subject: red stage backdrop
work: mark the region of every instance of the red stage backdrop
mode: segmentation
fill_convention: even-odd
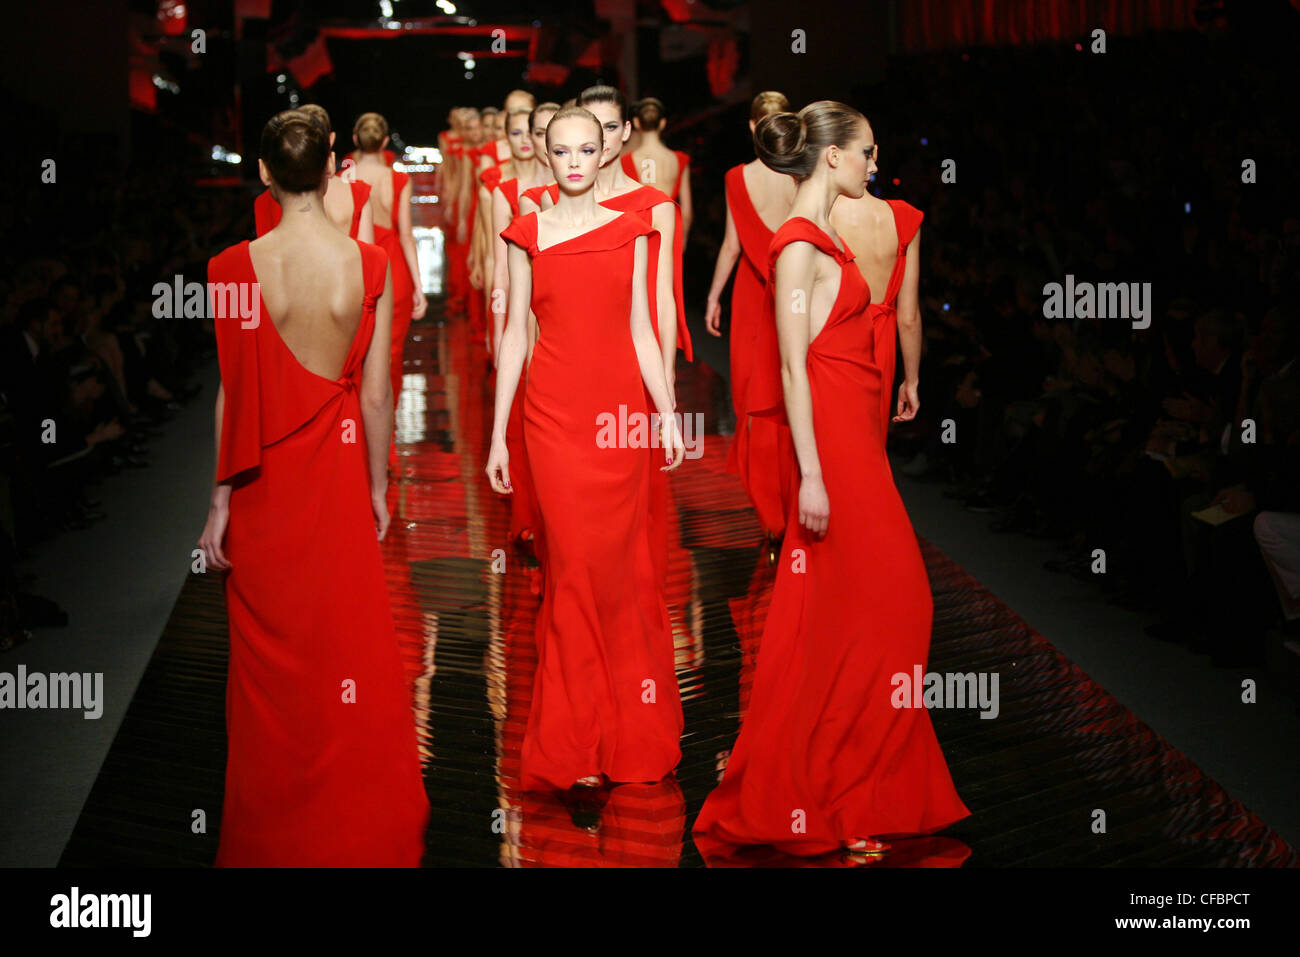
[[[1193,13],[1197,0],[1147,0],[1137,3],[1127,0],[909,0],[898,7],[903,46],[909,52],[958,47],[992,45],[1015,45],[1086,40],[1097,27],[1112,35],[1138,34],[1149,30],[1196,30]]]

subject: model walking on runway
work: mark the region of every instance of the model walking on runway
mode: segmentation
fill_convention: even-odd
[[[970,814],[956,793],[926,709],[894,706],[895,678],[927,663],[933,602],[918,543],[893,482],[881,432],[881,374],[876,356],[870,293],[852,253],[830,230],[831,206],[841,197],[861,198],[874,168],[874,133],[860,112],[833,101],[817,101],[796,114],[781,112],[765,117],[754,130],[760,159],[800,183],[790,216],[777,232],[769,250],[769,278],[780,341],[783,408],[790,424],[800,475],[797,500],[792,503],[768,617],[763,631],[749,710],[719,785],[706,801],[693,830],[703,853],[734,844],[766,844],[798,856],[842,849],[881,854],[890,847],[880,837],[933,833]]]
[[[217,465],[211,509],[199,544],[209,568],[223,571],[231,642],[226,702],[228,753],[217,866],[417,866],[421,860],[428,807],[421,777],[414,722],[400,661],[378,545],[388,526],[385,461],[393,419],[388,371],[392,292],[387,260],[381,248],[349,239],[331,222],[324,209],[329,143],[322,125],[293,110],[273,118],[262,133],[260,168],[285,213],[281,223],[260,239],[230,247],[210,261],[208,277],[214,289],[212,306],[222,380],[216,404]],[[250,317],[230,305],[229,290],[250,290],[255,309]]]
[[[729,345],[732,401],[737,420],[726,467],[740,477],[775,556],[774,542],[784,533],[786,510],[796,487],[793,449],[788,426],[772,417],[751,417],[748,388],[761,354],[770,369],[770,378],[778,377],[779,350],[766,282],[768,246],[794,201],[796,184],[792,177],[773,170],[758,159],[729,169],[725,179],[727,219],[706,308],[706,329],[715,336],[720,335],[721,293],[733,268],[737,269],[732,291]],[[751,103],[750,140],[757,123],[772,112],[789,111],[788,99],[779,92],[769,91],[758,94]]]
[[[665,106],[658,98],[648,97],[633,104],[631,120],[638,141],[632,148],[624,150],[619,158],[621,167],[628,176],[640,182],[660,189],[681,207],[683,243],[693,221],[693,204],[689,171],[690,157],[685,151],[669,149],[659,138],[667,122]]]
[[[529,368],[523,431],[545,543],[543,598],[537,625],[538,663],[530,712],[521,752],[521,786],[526,789],[566,789],[610,782],[658,781],[679,763],[682,715],[673,662],[672,640],[662,583],[655,578],[646,525],[649,478],[645,458],[657,455],[668,469],[678,466],[685,451],[676,429],[645,293],[649,225],[638,217],[598,205],[594,189],[604,149],[601,123],[581,108],[557,111],[547,128],[547,157],[561,190],[554,209],[521,216],[504,233],[509,243],[510,303],[498,368],[493,435],[486,471],[495,491],[510,493],[510,464],[505,435],[509,411],[525,363],[528,310],[536,312],[539,334]],[[660,417],[661,449],[649,449],[650,441],[612,440],[606,418],[623,410],[649,424],[648,392]]]
[[[422,286],[417,250],[412,230],[410,207],[412,190],[409,174],[392,169],[384,163],[382,151],[388,142],[388,123],[379,113],[365,113],[356,121],[353,137],[360,153],[356,166],[356,178],[371,185],[371,203],[374,209],[376,243],[386,250],[391,265],[394,292],[390,373],[395,408],[400,398],[404,349],[411,320],[424,317],[427,305]]]

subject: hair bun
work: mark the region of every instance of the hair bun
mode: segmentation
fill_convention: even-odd
[[[753,145],[758,158],[771,169],[791,176],[801,182],[813,173],[824,149],[830,145],[842,145],[851,141],[866,118],[858,111],[835,101],[818,101],[805,107],[797,114],[786,111],[775,111],[763,116],[754,126]]]

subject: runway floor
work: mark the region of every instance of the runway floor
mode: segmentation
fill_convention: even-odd
[[[382,549],[419,732],[426,785],[432,807],[425,863],[429,866],[698,866],[704,864],[688,830],[736,735],[774,575],[752,511],[737,480],[723,471],[729,438],[716,430],[728,417],[725,381],[702,363],[680,369],[680,406],[705,414],[704,452],[670,479],[682,539],[671,548],[669,594],[686,728],[678,773],[660,784],[616,786],[599,812],[567,807],[561,796],[517,790],[517,764],[535,655],[532,632],[538,601],[536,567],[507,540],[508,504],[491,491],[483,474],[493,409],[483,349],[462,317],[447,317],[442,298],[431,298],[429,316],[411,327],[397,430],[401,468],[390,488],[393,525]],[[894,852],[870,866],[1295,866],[1300,858],[1278,835],[1116,701],[940,551],[922,541],[936,604],[929,671],[999,673],[1001,709],[995,720],[983,720],[976,709],[932,711],[934,724],[959,792],[973,815],[940,836],[894,842]],[[60,862],[63,866],[209,867],[215,855],[223,787],[226,623],[219,577],[189,576]],[[838,855],[802,861],[751,848],[715,865],[839,866],[854,863]],[[206,812],[206,830],[194,834],[194,810]],[[1094,832],[1097,809],[1106,812],[1106,833]]]

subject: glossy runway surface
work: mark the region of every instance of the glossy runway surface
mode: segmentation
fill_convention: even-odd
[[[716,434],[729,405],[725,382],[706,366],[680,367],[680,408],[703,414],[702,456],[687,460],[670,481],[682,540],[670,553],[669,597],[686,728],[677,776],[653,785],[622,785],[608,791],[603,806],[574,806],[565,795],[517,791],[518,756],[536,657],[533,636],[538,584],[535,562],[507,542],[508,502],[492,493],[483,472],[491,426],[491,386],[482,343],[471,342],[466,320],[447,316],[440,297],[411,329],[397,429],[400,469],[389,487],[393,524],[382,550],[419,733],[431,815],[425,863],[430,866],[702,866],[689,829],[736,735],[775,571],[739,482],[723,470],[730,437]],[[977,709],[933,711],[934,724],[959,793],[973,814],[941,836],[895,842],[892,853],[868,866],[1295,866],[1297,852],[1098,686],[944,555],[922,542],[936,603],[930,672],[998,672],[1001,703],[997,719],[982,720]],[[212,574],[189,577],[60,863],[64,866],[209,866],[215,856],[223,785],[226,627],[220,579]],[[750,848],[717,865],[845,866],[842,855],[801,861]],[[1093,833],[1095,809],[1106,811],[1107,833]],[[206,831],[194,834],[195,810],[206,815]]]

